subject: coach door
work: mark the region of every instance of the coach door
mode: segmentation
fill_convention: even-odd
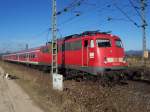
[[[88,42],[89,44],[88,40],[84,40],[83,43],[83,58],[82,56],[83,60],[83,66],[88,66]]]

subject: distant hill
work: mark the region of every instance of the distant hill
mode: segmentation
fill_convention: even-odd
[[[8,52],[6,53],[0,53],[0,59],[1,59],[3,55],[10,54]]]
[[[5,55],[10,53],[0,53],[0,56]]]
[[[132,50],[128,50],[130,51],[126,51],[126,55],[129,56],[141,56],[142,55],[142,51]]]
[[[126,55],[129,56],[142,56],[143,51],[141,50],[128,50],[130,51],[126,51]],[[149,51],[150,53],[150,50],[148,50]]]

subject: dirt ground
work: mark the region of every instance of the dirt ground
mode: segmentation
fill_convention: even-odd
[[[0,112],[45,112],[43,111],[33,103],[32,99],[13,81],[15,80],[9,80],[5,78],[1,75],[0,76]],[[2,71],[2,68],[1,69]]]
[[[29,95],[32,100],[41,108],[46,112],[150,112],[150,82],[148,81],[127,81],[124,83],[117,84],[112,86],[113,87],[105,87],[96,82],[90,81],[81,81],[79,82],[75,80],[65,80],[64,83],[64,91],[56,91],[52,89],[52,85],[50,73],[45,73],[36,69],[25,67],[27,66],[17,65],[12,63],[0,62],[0,64],[5,70],[10,72],[11,74],[16,76],[18,79],[15,80]]]

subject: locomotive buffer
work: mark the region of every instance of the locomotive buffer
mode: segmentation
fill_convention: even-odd
[[[53,81],[53,89],[62,90],[63,90],[63,76],[59,74],[58,73],[57,57],[57,32],[56,17],[56,0],[52,0],[52,64],[51,66],[52,70],[51,70]]]

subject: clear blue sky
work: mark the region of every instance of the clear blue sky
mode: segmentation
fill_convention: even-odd
[[[120,36],[124,44],[126,50],[142,50],[142,35],[141,28],[138,28],[123,15],[118,9],[114,7],[113,3],[116,3],[118,7],[120,7],[125,13],[138,24],[141,24],[140,18],[134,9],[131,5],[128,0],[85,0],[80,6],[70,9],[66,12],[62,12],[57,18],[58,28],[59,29],[58,36],[61,37],[76,33],[80,33],[87,30],[95,30],[108,31],[112,31],[112,34]],[[0,52],[13,51],[19,50],[25,48],[25,44],[29,44],[29,47],[34,47],[44,45],[47,41],[51,39],[51,33],[47,31],[51,26],[51,0],[0,0]],[[79,1],[77,0],[57,0],[57,11],[62,11],[63,9],[74,1]],[[150,14],[148,15],[150,12],[150,0],[147,0],[148,4],[146,12],[146,16],[148,24],[150,26]],[[147,48],[150,49],[150,27],[148,26],[146,31],[147,41]],[[139,6],[139,0],[130,0],[137,6]],[[108,16],[113,19],[111,21],[107,21]],[[76,17],[75,14],[79,14],[81,16]]]

